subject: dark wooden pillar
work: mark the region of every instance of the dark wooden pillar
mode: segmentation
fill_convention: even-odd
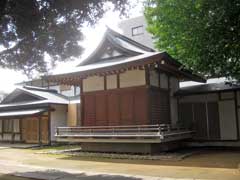
[[[2,140],[4,136],[4,130],[5,122],[3,118],[2,123]]]
[[[56,132],[51,132],[51,109],[49,106],[48,111],[48,144],[51,145],[51,133],[55,133]]]
[[[41,115],[39,115],[38,120],[38,140],[40,147],[42,144],[42,137],[41,128],[42,130],[41,125],[41,118],[42,120]]]
[[[171,113],[172,109],[171,108],[171,101],[172,103],[171,98],[171,82],[170,78],[171,78],[169,74],[167,75],[168,81],[168,89],[169,99],[168,97],[169,103],[168,101],[169,107],[169,120],[170,124],[172,124],[172,120]]]
[[[15,136],[14,131],[14,119],[10,119],[11,123],[11,143],[14,143]]]
[[[117,87],[119,90],[120,86],[120,74],[118,72],[117,77]]]
[[[149,124],[153,124],[151,116],[152,110],[151,106],[152,107],[151,97],[152,91],[150,87],[150,78],[149,69],[148,65],[146,65],[144,66],[145,72],[145,81],[146,85],[147,89],[146,87],[147,95],[147,114],[148,122]]]
[[[0,119],[1,129],[1,134],[3,140],[3,121],[5,120]]]
[[[21,117],[19,120],[19,126],[20,138],[20,142],[24,141],[23,140],[23,136],[22,138],[23,135],[22,134],[23,130],[22,132],[22,125],[23,127],[22,123],[23,119]]]
[[[80,105],[81,111],[80,109],[81,117],[79,125],[80,123],[80,126],[82,126],[84,125],[83,121],[84,123],[84,103],[83,88],[83,79],[81,79],[80,82]]]
[[[239,127],[239,123],[238,108],[238,104],[237,95],[237,91],[234,91],[234,95],[235,107],[236,121],[237,135],[238,139],[240,139],[240,132],[238,131],[240,131]]]

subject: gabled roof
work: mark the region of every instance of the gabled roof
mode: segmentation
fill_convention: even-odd
[[[142,70],[146,66],[153,66],[158,65],[160,70],[165,71],[163,72],[171,73],[176,76],[183,79],[196,81],[201,82],[205,82],[205,79],[199,76],[192,73],[191,71],[184,69],[183,65],[170,56],[167,52],[158,52],[137,42],[130,39],[108,28],[100,44],[92,54],[79,65],[70,72],[68,73],[52,75],[44,77],[51,82],[56,82],[64,84],[75,85],[79,85],[79,81],[89,76],[100,75],[114,74],[130,69],[141,68]]]
[[[153,52],[156,51],[139,43],[125,36],[124,36],[117,32],[109,28],[107,28],[102,40],[96,49],[92,53],[91,55],[86,58],[83,62],[78,65],[79,66],[87,65],[104,61],[111,59],[112,60],[116,58],[117,59],[121,57],[130,57],[142,54],[149,52]]]
[[[35,87],[29,86],[25,86],[23,87],[19,87],[16,89],[5,98],[0,104],[0,111],[5,110],[9,108],[15,108],[37,106],[45,105],[50,104],[68,104],[69,100],[64,96],[57,93],[57,91],[48,89]]]

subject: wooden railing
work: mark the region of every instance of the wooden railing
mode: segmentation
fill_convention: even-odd
[[[86,138],[156,138],[163,139],[164,137],[168,137],[177,136],[181,134],[192,133],[190,132],[185,129],[177,127],[172,127],[168,124],[158,124],[156,125],[140,125],[118,126],[99,126],[77,127],[60,127],[56,128],[56,137],[65,138],[63,137]]]

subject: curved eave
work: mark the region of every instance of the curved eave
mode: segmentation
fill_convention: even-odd
[[[178,77],[199,82],[205,82],[207,81],[203,78],[197,75],[192,74],[190,71],[187,71],[179,69],[179,66],[173,65],[172,60],[169,55],[165,52],[161,52],[163,53],[156,53],[150,56],[145,56],[141,55],[136,57],[143,57],[133,61],[125,62],[112,65],[103,67],[98,67],[91,69],[81,71],[70,73],[55,75],[47,76],[43,78],[47,79],[47,80],[52,82],[56,82],[64,84],[79,85],[79,82],[83,79],[87,78],[89,76],[100,75],[105,75],[112,74],[121,73],[129,69],[134,69],[138,68],[143,69],[147,66],[155,66],[155,64],[159,65],[159,69],[173,74]]]

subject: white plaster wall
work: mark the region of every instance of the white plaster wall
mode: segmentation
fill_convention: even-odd
[[[145,75],[145,70],[129,70],[125,72],[120,74],[120,86],[121,88],[128,87],[139,86],[144,85],[146,84]]]
[[[235,113],[235,105],[234,100],[226,100],[224,101],[219,101],[219,111],[220,125],[220,129],[221,139],[224,140],[236,140],[237,138],[236,118]]]
[[[117,88],[117,75],[109,75],[107,76],[106,77],[107,85],[107,89],[113,89]]]
[[[14,141],[20,141],[20,134],[15,134]]]
[[[52,141],[56,140],[55,135],[55,131],[56,127],[66,127],[67,123],[67,105],[52,105],[54,106],[50,106],[56,110],[52,112],[51,113],[51,141]]]
[[[99,77],[101,76],[92,76],[90,77],[89,77],[83,80],[83,92],[89,92],[93,91],[104,90],[104,78],[103,76]]]
[[[168,89],[168,78],[166,74],[162,73],[160,75],[160,86],[161,88]]]
[[[20,130],[19,119],[14,119],[13,123],[14,121],[13,128],[14,132],[20,132]]]
[[[79,95],[80,93],[80,87],[79,86],[75,87],[76,89],[76,95]]]
[[[12,135],[10,134],[3,134],[3,136],[2,140],[5,141],[11,141],[12,139]]]
[[[159,75],[157,71],[155,70],[151,70],[149,71],[150,79],[150,85],[152,86],[159,87]]]

